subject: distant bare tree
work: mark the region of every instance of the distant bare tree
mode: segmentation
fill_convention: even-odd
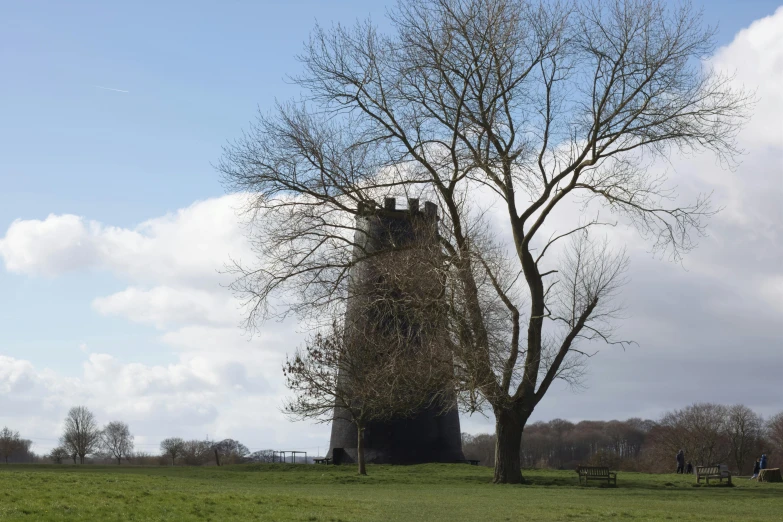
[[[47,456],[51,460],[56,464],[62,464],[63,460],[72,456],[68,449],[63,446],[58,446],[53,448]]]
[[[186,443],[183,439],[178,437],[176,438],[168,438],[161,441],[160,446],[161,452],[171,458],[172,462],[172,465],[175,465],[176,458],[180,456],[184,453]]]
[[[783,411],[768,419],[765,427],[766,434],[773,451],[778,459],[783,460]]]
[[[471,435],[466,433],[462,433],[462,449],[466,459],[478,460],[480,465],[484,466],[493,467],[494,463],[495,438],[494,434],[485,434]]]
[[[168,462],[168,455],[159,455],[143,451],[135,450],[129,460],[133,461],[137,465],[153,466],[154,465],[166,465]]]
[[[92,412],[83,406],[78,406],[70,409],[64,423],[64,431],[61,439],[61,443],[68,448],[72,455],[78,456],[80,464],[84,464],[85,456],[92,453],[99,448],[101,440],[101,432]]]
[[[668,158],[672,151],[707,151],[731,165],[738,151],[735,138],[753,98],[732,86],[732,79],[699,64],[714,48],[714,30],[703,26],[701,16],[687,2],[675,5],[662,0],[608,0],[548,2],[543,0],[403,0],[390,13],[390,32],[381,32],[369,21],[350,27],[316,28],[300,58],[305,72],[294,79],[303,90],[305,101],[280,104],[272,115],[263,115],[244,137],[227,148],[219,168],[229,189],[251,194],[249,208],[259,266],[236,265],[235,291],[250,305],[247,323],[251,328],[273,313],[333,317],[346,300],[350,268],[364,260],[355,254],[352,218],[387,194],[421,196],[437,202],[444,212],[440,223],[441,269],[449,311],[448,325],[466,408],[473,410],[489,405],[496,419],[495,483],[521,483],[520,442],[525,424],[557,377],[578,384],[586,352],[579,343],[591,340],[615,342],[610,324],[619,316],[610,300],[622,284],[626,257],[607,251],[594,239],[596,227],[617,222],[598,218],[597,204],[636,227],[655,249],[678,259],[694,246],[712,212],[707,196],[698,196],[691,204],[678,204],[675,187],[650,166],[655,158]],[[553,232],[552,217],[569,208],[582,211],[569,225]],[[493,206],[502,212],[506,228],[490,227],[484,212]],[[561,263],[560,239],[581,235]]]
[[[275,462],[275,455],[274,450],[259,450],[248,455],[247,460],[251,462],[260,463],[271,463]]]
[[[758,454],[763,434],[764,423],[762,417],[745,405],[739,404],[727,408],[727,429],[731,447],[732,459],[738,473],[743,474],[746,469],[746,465],[754,460],[752,456]]]
[[[439,404],[447,399],[441,395],[445,383],[450,381],[451,366],[442,359],[444,352],[440,350],[441,361],[437,363],[438,351],[435,343],[416,343],[420,349],[410,350],[410,338],[393,339],[385,331],[383,336],[354,328],[355,322],[346,327],[335,321],[330,332],[316,334],[303,350],[299,350],[285,363],[286,386],[295,394],[284,404],[284,412],[297,419],[315,419],[321,422],[330,422],[335,414],[354,424],[357,430],[357,454],[358,472],[365,476],[364,429],[371,421],[381,421],[408,416],[431,404]],[[390,320],[396,316],[385,316]]]
[[[15,453],[20,450],[22,446],[22,442],[18,431],[13,431],[6,427],[4,427],[0,432],[0,455],[4,460],[7,465],[9,462],[9,458]]]
[[[123,458],[129,459],[134,447],[134,437],[130,432],[129,426],[125,423],[120,421],[114,421],[106,425],[101,433],[101,448],[112,458],[116,459],[119,466]]]
[[[692,460],[695,465],[714,465],[727,462],[731,457],[731,443],[729,436],[728,408],[722,405],[709,403],[697,403],[680,410],[675,410],[664,415],[660,422],[661,426],[666,429],[660,431],[658,444],[666,453],[662,458],[670,458],[674,463],[674,456],[679,449],[684,449],[687,459]]]
[[[247,447],[238,441],[231,439],[225,439],[212,445],[212,447],[216,457],[216,463],[219,467],[221,464],[221,458],[223,464],[234,464],[241,463],[250,453]]]
[[[189,440],[184,442],[180,454],[183,460],[186,465],[202,465],[209,461],[213,453],[212,444],[211,442],[204,440]]]

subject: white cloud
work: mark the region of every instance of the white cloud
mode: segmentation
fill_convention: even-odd
[[[780,87],[783,83],[783,38],[781,38],[781,26],[783,22],[783,7],[779,7],[774,14],[754,22],[747,28],[740,31],[729,45],[719,49],[710,62],[715,68],[730,74],[735,73],[735,83],[739,86],[755,89],[759,100],[754,117],[742,134],[743,139],[755,148],[772,147],[783,147],[783,121],[780,117],[783,112],[783,91]],[[779,153],[777,166],[783,169],[783,157]]]
[[[7,270],[18,273],[50,275],[58,275],[65,272],[80,269],[94,265],[99,254],[93,241],[100,232],[100,226],[93,222],[86,222],[78,216],[66,214],[58,216],[51,214],[44,220],[17,220],[12,223],[5,236],[0,242],[0,254],[4,258]]]
[[[149,220],[132,229],[108,226],[73,215],[50,215],[44,220],[15,220],[0,243],[0,253],[8,270],[15,273],[54,276],[73,271],[101,268],[140,284],[175,283],[212,290],[222,279],[220,272],[231,258],[242,259],[251,255],[243,230],[239,225],[236,210],[243,203],[240,196],[225,196],[195,203],[174,213]]]
[[[217,287],[212,292],[193,288],[174,288],[167,286],[158,286],[148,290],[132,287],[109,296],[97,298],[93,301],[93,307],[102,314],[123,316],[135,322],[152,324],[161,329],[170,326],[198,323],[203,323],[221,326],[231,325],[236,326],[239,321],[239,304],[225,288]]]

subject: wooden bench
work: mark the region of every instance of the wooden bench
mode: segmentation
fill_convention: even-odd
[[[731,474],[728,470],[727,466],[723,465],[716,465],[714,466],[696,466],[697,484],[703,479],[704,479],[708,485],[711,479],[718,479],[722,483],[723,479],[727,479],[729,485],[731,482]]]
[[[617,485],[617,476],[616,472],[610,472],[609,467],[583,466],[579,466],[576,471],[578,473],[580,485],[584,481],[585,486],[589,480],[607,481],[607,485]]]
[[[314,463],[317,464],[327,464],[325,465],[331,464],[332,460],[332,458],[328,457],[325,457],[321,458],[314,458]]]
[[[464,459],[460,460],[457,460],[457,463],[464,463],[476,466],[479,464],[480,460],[470,459]]]

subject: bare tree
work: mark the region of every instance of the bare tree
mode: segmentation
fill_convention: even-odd
[[[106,425],[101,433],[101,448],[112,457],[117,460],[119,466],[123,458],[128,459],[132,453],[134,444],[134,437],[130,432],[129,426],[125,423],[120,421],[113,421]]]
[[[738,404],[727,408],[727,426],[728,434],[731,444],[732,459],[739,474],[744,473],[747,463],[753,462],[752,456],[759,452],[764,426],[763,419],[746,405]]]
[[[260,450],[250,454],[247,458],[250,462],[261,463],[271,463],[275,462],[275,455],[274,450]]]
[[[22,442],[18,431],[13,431],[6,427],[4,427],[0,432],[0,455],[4,460],[7,465],[11,456],[22,448]]]
[[[224,464],[228,463],[233,464],[241,463],[250,453],[249,449],[244,445],[238,441],[231,439],[225,439],[212,445],[216,460],[216,465],[221,466],[221,454],[223,458],[222,463]]]
[[[202,465],[209,461],[213,453],[213,445],[211,442],[204,440],[189,440],[184,442],[180,454],[183,460],[186,465]]]
[[[462,447],[466,459],[478,460],[481,465],[491,467],[494,465],[494,459],[495,437],[493,434],[487,434],[471,435],[466,433],[462,433]]]
[[[63,446],[58,446],[53,448],[47,456],[51,460],[56,464],[62,464],[63,460],[69,458],[71,455],[68,449]]]
[[[364,259],[355,249],[353,217],[387,194],[429,197],[444,210],[439,229],[443,255],[439,269],[449,307],[448,325],[465,407],[472,412],[487,405],[496,417],[495,482],[521,482],[520,443],[525,423],[557,377],[578,385],[588,341],[616,342],[611,326],[619,310],[609,302],[621,285],[627,262],[623,254],[605,250],[595,238],[597,227],[627,220],[658,250],[678,259],[694,246],[712,212],[708,196],[698,196],[692,204],[678,204],[674,187],[650,165],[674,151],[709,151],[731,166],[738,150],[734,139],[753,99],[732,86],[731,79],[699,64],[714,49],[714,33],[688,3],[672,7],[662,0],[602,0],[554,3],[532,0],[403,0],[390,12],[391,34],[383,35],[370,21],[351,27],[315,28],[300,58],[305,71],[295,80],[304,90],[304,102],[280,104],[272,114],[262,114],[246,136],[227,147],[219,167],[229,189],[249,193],[248,213],[259,265],[235,264],[235,289],[248,306],[247,326],[253,327],[272,314],[331,317],[345,305],[350,269]],[[581,209],[580,217],[563,229],[553,230],[553,216],[565,208]],[[486,216],[487,208],[499,209],[507,226],[502,233]],[[565,255],[558,241],[573,235],[579,239]],[[604,221],[597,211],[602,205],[617,217]]]
[[[709,403],[696,403],[680,410],[675,410],[664,415],[660,422],[661,426],[665,428],[659,435],[659,448],[664,449],[674,463],[674,456],[679,449],[684,449],[687,458],[691,459],[697,465],[714,465],[725,462],[733,456],[729,434],[729,423],[728,408],[722,405]]]
[[[286,362],[284,369],[287,387],[295,394],[284,404],[284,412],[298,419],[315,419],[322,422],[330,422],[334,416],[353,423],[357,430],[357,461],[359,474],[366,475],[364,444],[364,430],[370,422],[390,420],[414,414],[429,404],[445,404],[447,398],[443,384],[449,381],[450,366],[433,362],[437,350],[432,343],[425,343],[414,350],[409,349],[409,340],[399,339],[397,343],[386,332],[381,336],[375,331],[368,335],[366,330],[359,331],[354,322],[346,326],[335,321],[330,332],[316,334],[306,346]]]
[[[99,448],[101,440],[101,432],[93,414],[85,406],[78,406],[70,409],[64,423],[64,431],[61,440],[62,445],[66,446],[74,457],[74,462],[79,456],[79,462],[84,465],[85,456],[92,453]]]
[[[176,438],[168,438],[161,441],[160,446],[161,452],[171,458],[172,462],[175,466],[176,458],[183,455],[186,444],[184,440],[178,437]]]
[[[767,438],[776,457],[783,461],[783,412],[781,412],[767,420],[765,428]]]

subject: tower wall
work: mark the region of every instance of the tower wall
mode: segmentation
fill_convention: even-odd
[[[440,406],[433,406],[423,410],[414,416],[390,421],[369,423],[364,432],[365,456],[367,462],[400,464],[436,462],[452,462],[463,459],[458,411],[455,403],[445,414]],[[408,208],[398,210],[394,198],[387,198],[383,208],[360,208],[356,221],[355,246],[354,258],[382,250],[409,245],[413,240],[437,242],[437,206],[427,201],[420,210],[418,200],[408,199]],[[356,462],[357,430],[347,412],[336,407],[332,424],[329,454],[337,463]],[[349,286],[349,297],[346,313],[346,322],[357,316],[357,311],[366,305],[368,284],[375,279],[369,264],[359,262],[351,271]]]

